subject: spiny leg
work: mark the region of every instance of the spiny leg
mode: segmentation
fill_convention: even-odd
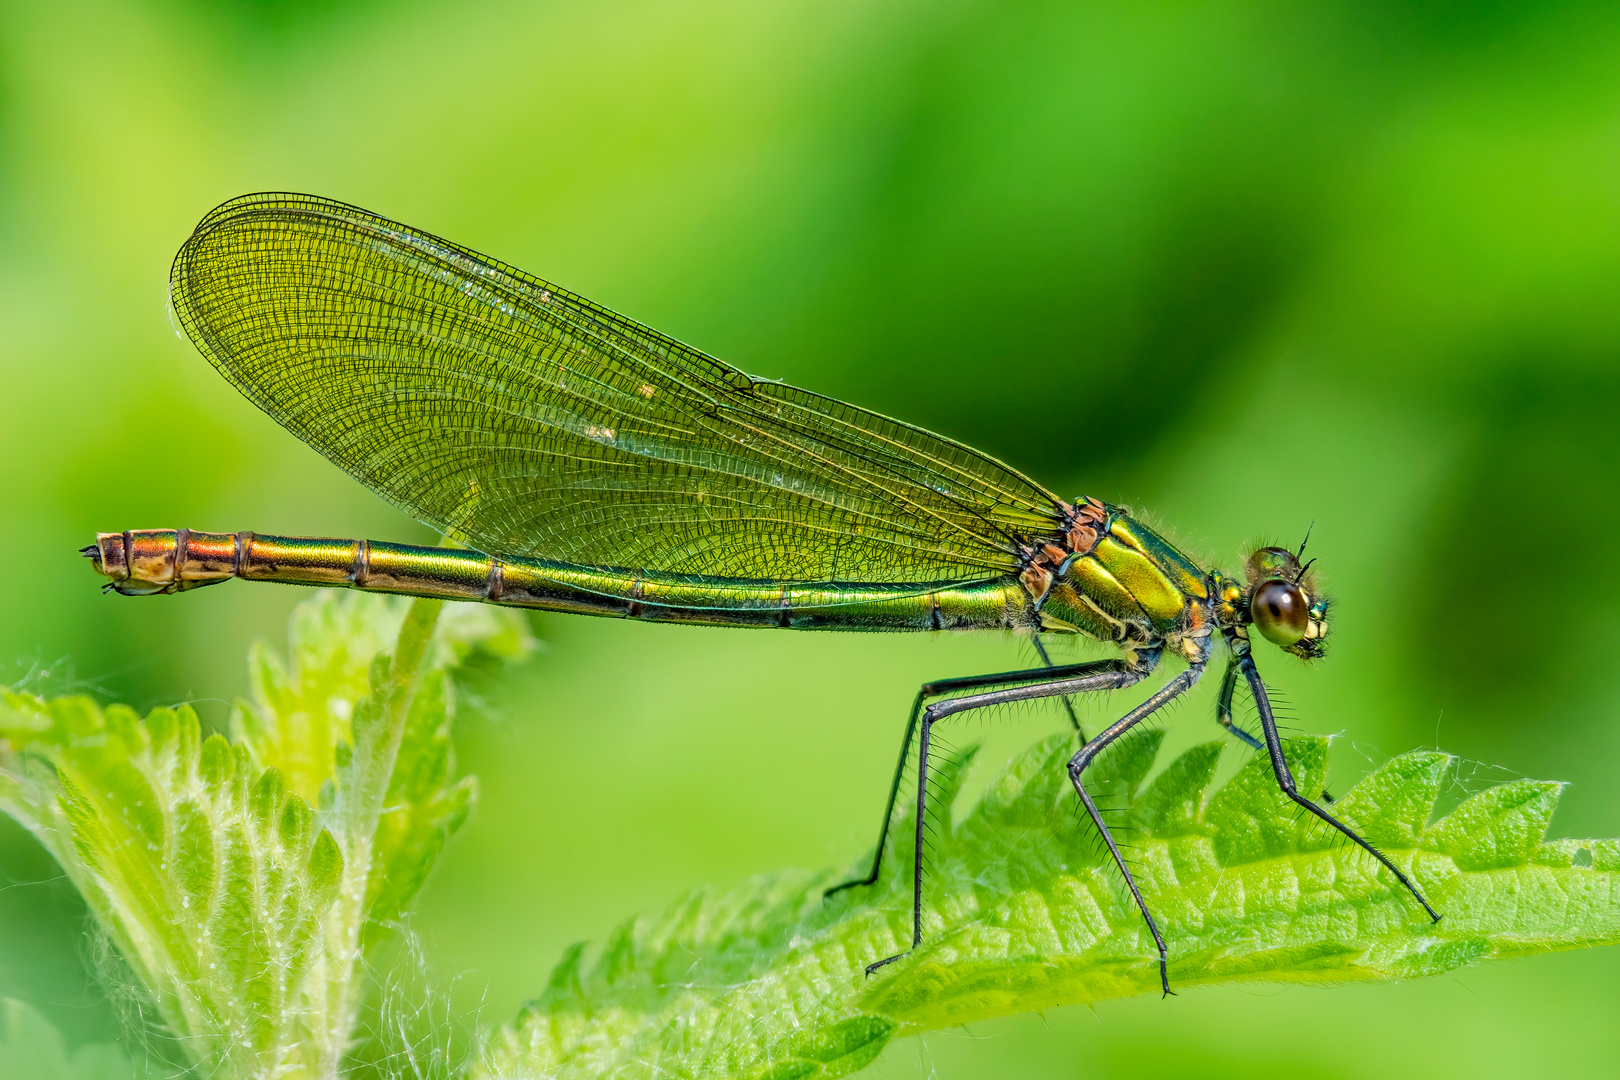
[[[1069,776],[1087,812],[1101,834],[1113,860],[1123,876],[1127,886],[1156,944],[1158,953],[1162,992],[1167,996],[1173,992],[1169,989],[1167,969],[1167,950],[1163,937],[1117,844],[1095,803],[1082,782],[1082,773],[1101,751],[1151,714],[1192,687],[1203,673],[1204,664],[1198,663],[1176,676],[1149,698],[1101,732],[1080,750],[1069,763]]]
[[[1073,705],[1071,696],[1062,696],[1060,700],[1074,729],[1083,744],[1085,737]],[[1038,633],[1031,637],[1035,648],[1048,670],[1055,667]]]
[[[846,888],[873,884],[877,881],[896,802],[917,724],[926,700],[943,694],[1022,682],[1048,682],[1054,680],[1081,678],[1098,673],[1119,670],[1123,661],[1109,659],[1043,669],[1029,669],[983,675],[935,680],[920,687],[914,700],[907,722],[897,765],[889,791],[871,871],[864,877],[843,882],[826,890],[824,898]]]
[[[1240,668],[1235,656],[1230,659],[1224,674],[1217,701],[1217,720],[1229,733],[1257,751],[1263,748],[1262,743],[1252,735],[1234,724],[1232,711],[1233,699]]]
[[[1267,750],[1270,756],[1278,786],[1288,798],[1337,830],[1374,857],[1407,889],[1436,923],[1441,919],[1411,879],[1377,848],[1318,804],[1300,794],[1285,758],[1266,690],[1250,652],[1248,642],[1240,638],[1229,637],[1229,643],[1254,698],[1260,718]]]
[[[1119,689],[1130,686],[1150,673],[1158,658],[1156,653],[1134,663],[1121,659],[1106,660],[1043,672],[1046,681],[938,701],[924,709],[920,715],[918,780],[916,807],[916,832],[913,863],[913,936],[910,949],[867,965],[867,974],[900,958],[920,943],[922,932],[923,855],[925,847],[927,784],[927,756],[933,725],[941,720],[965,712],[1007,703],[1060,695]],[[1085,668],[1087,673],[1067,674]]]
[[[1240,669],[1235,653],[1229,661],[1220,690],[1217,703],[1217,719],[1229,732],[1253,749],[1259,750],[1264,748],[1262,743],[1249,733],[1235,726],[1232,719],[1232,705],[1235,687]],[[1321,799],[1330,804],[1336,801],[1329,791],[1324,788]]]

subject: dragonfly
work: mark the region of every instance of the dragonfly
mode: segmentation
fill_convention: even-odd
[[[1171,993],[1166,938],[1084,779],[1100,752],[1198,683],[1219,645],[1229,659],[1215,706],[1219,724],[1267,755],[1282,793],[1375,858],[1435,921],[1439,917],[1415,883],[1386,855],[1295,784],[1252,648],[1255,634],[1301,660],[1323,656],[1330,609],[1303,549],[1258,548],[1235,576],[1199,564],[1124,507],[1086,496],[1069,502],[995,458],[941,435],[783,382],[761,379],[496,259],[351,205],[298,193],[239,196],[208,212],[179,250],[170,273],[171,306],[181,329],[224,378],[264,412],[372,491],[462,546],[425,547],[378,541],[160,529],[102,533],[83,551],[110,590],[127,595],[170,594],[237,579],[335,587],[657,622],[786,629],[882,632],[1012,631],[1032,638],[1041,667],[929,681],[914,696],[869,872],[826,892],[876,884],[912,753],[916,783],[909,950],[871,962],[868,975],[916,949],[924,939],[924,832],[935,725],[987,707],[1059,697],[1078,732],[1072,698],[1127,688],[1152,676],[1167,656],[1183,666],[1143,701],[1089,738],[1082,732],[1066,773],[1154,943],[1161,990]],[[1078,635],[1114,645],[1117,656],[1055,665],[1044,643]],[[1257,707],[1260,739],[1232,722],[1232,700],[1241,679]]]

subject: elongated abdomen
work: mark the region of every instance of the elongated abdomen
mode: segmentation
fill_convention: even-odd
[[[1028,595],[1014,578],[996,578],[977,583],[893,584],[850,583],[808,584],[650,573],[512,557],[496,557],[465,549],[414,546],[364,540],[267,536],[250,532],[215,534],[182,529],[103,533],[83,552],[110,581],[107,587],[126,595],[174,593],[238,578],[488,603],[592,615],[716,625],[893,631],[990,628],[1029,629],[1036,623]]]

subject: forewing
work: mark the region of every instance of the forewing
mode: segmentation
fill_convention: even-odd
[[[1062,532],[1057,498],[1001,463],[927,431],[785,384],[758,380],[693,349],[498,261],[353,207],[308,196],[273,194],[234,199],[207,215],[177,255],[171,275],[172,304],[188,335],[229,381],[273,418],[371,489],[425,522],[490,553],[536,556],[586,565],[793,582],[930,582],[979,580],[1017,570],[1021,549]]]

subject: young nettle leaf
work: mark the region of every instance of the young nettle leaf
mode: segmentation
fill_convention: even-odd
[[[337,1076],[351,1044],[365,976],[360,961],[364,945],[400,915],[471,805],[472,782],[455,780],[449,738],[455,692],[448,670],[480,653],[514,659],[530,646],[520,616],[472,607],[438,623],[438,605],[370,596],[317,594],[293,616],[291,662],[260,646],[251,657],[252,694],[232,718],[233,741],[203,734],[197,716],[187,707],[154,710],[144,719],[121,705],[103,709],[83,697],[49,700],[0,689],[0,808],[34,831],[71,877],[169,1030],[182,1062],[224,1077]]]
[[[383,937],[424,883],[446,840],[465,820],[477,791],[473,778],[456,779],[449,735],[456,686],[448,674],[480,653],[504,660],[518,660],[532,648],[525,621],[518,612],[474,605],[454,605],[440,616],[426,649],[419,679],[402,684],[388,656],[406,623],[407,599],[351,592],[323,591],[296,609],[289,628],[290,661],[261,644],[250,655],[251,694],[234,712],[232,729],[261,763],[277,766],[304,798],[345,818],[335,832],[357,874],[365,866],[364,945]],[[366,799],[354,788],[361,774],[387,789],[374,792],[383,802],[367,811],[357,805]],[[377,777],[372,766],[387,757],[391,772]],[[356,748],[361,750],[363,769],[355,770]],[[360,812],[365,821],[350,820],[348,812]],[[390,750],[377,740],[398,742]]]
[[[249,654],[249,695],[236,707],[231,720],[232,736],[249,747],[261,765],[278,767],[289,786],[313,805],[321,805],[321,787],[334,779],[339,754],[346,754],[353,741],[352,724],[356,706],[374,694],[373,663],[393,650],[410,603],[409,599],[324,589],[296,607],[289,623],[289,654],[285,660],[264,642],[255,643]],[[518,612],[479,605],[454,605],[441,616],[425,663],[428,671],[452,670],[479,652],[506,661],[520,660],[534,645]],[[453,707],[451,687],[445,689],[446,710]]]
[[[372,873],[368,886],[368,929],[385,927],[399,918],[422,886],[448,838],[467,819],[477,790],[473,776],[454,780],[451,744],[451,682],[444,670],[434,670],[424,677],[411,704],[386,798],[387,811],[378,820]]]
[[[154,709],[144,720],[120,706],[101,710],[85,698],[45,701],[5,691],[0,733],[14,748],[0,759],[0,783],[13,796],[6,809],[43,839],[79,886],[102,923],[191,1061],[248,1075],[307,1061],[323,1048],[306,1046],[306,977],[322,958],[324,922],[342,876],[339,847],[302,799],[287,792],[276,769],[256,770],[245,749],[214,735],[205,739],[192,709]]]
[[[1008,1013],[1153,991],[1159,986],[1151,939],[1089,826],[1076,816],[1064,766],[1073,740],[1054,735],[1014,758],[954,827],[947,802],[960,790],[961,770],[953,767],[935,779],[923,946],[868,978],[863,966],[909,945],[909,857],[915,819],[897,821],[887,866],[877,885],[821,897],[835,876],[792,873],[756,880],[726,893],[689,896],[660,918],[628,923],[588,966],[578,946],[558,965],[545,992],[487,1043],[478,1077],[736,1077],[827,1080],[861,1069],[892,1037]],[[1262,754],[1211,793],[1223,743],[1194,747],[1147,780],[1161,738],[1146,732],[1098,760],[1092,790],[1107,810],[1169,943],[1174,986],[1260,979],[1320,984],[1434,974],[1486,958],[1620,941],[1620,841],[1542,841],[1560,786],[1523,780],[1482,791],[1436,822],[1429,820],[1452,759],[1428,751],[1399,756],[1350,789],[1335,806],[1414,876],[1446,918],[1435,925],[1373,859],[1283,797]],[[1287,755],[1302,790],[1322,789],[1328,740],[1309,736],[1286,742]]]

